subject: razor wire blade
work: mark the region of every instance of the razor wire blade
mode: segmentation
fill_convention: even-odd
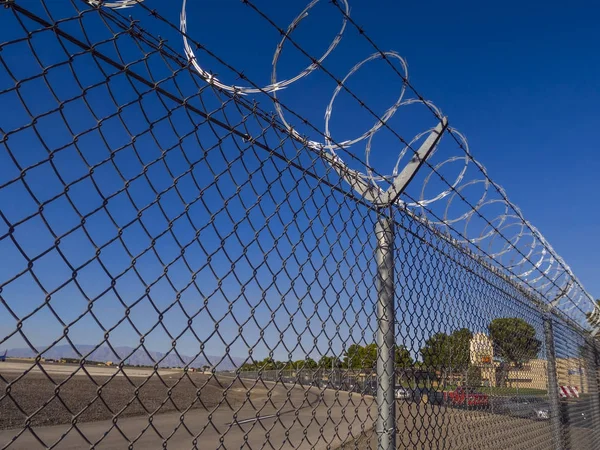
[[[280,122],[293,138],[320,153],[322,157],[358,194],[377,207],[400,205],[410,214],[423,219],[452,236],[453,241],[459,244],[475,246],[486,258],[499,264],[515,279],[548,300],[549,306],[571,314],[580,325],[592,325],[597,331],[600,326],[593,325],[600,320],[588,320],[600,316],[600,309],[583,287],[570,268],[535,227],[526,219],[518,207],[508,200],[504,189],[489,178],[485,167],[472,156],[467,140],[461,132],[448,125],[448,120],[434,103],[420,98],[405,98],[408,84],[408,67],[403,57],[392,51],[373,53],[354,65],[336,86],[325,111],[323,140],[308,140],[299,134],[286,117],[277,93],[321,68],[327,57],[338,47],[348,26],[350,7],[348,0],[338,0],[337,5],[342,13],[342,21],[339,30],[323,53],[295,76],[282,80],[278,80],[277,69],[286,41],[320,0],[312,0],[291,22],[277,45],[273,56],[270,83],[262,87],[227,84],[212,74],[200,60],[193,50],[188,32],[187,0],[182,0],[179,25],[185,56],[192,67],[207,83],[231,94],[240,95],[269,94]],[[381,58],[396,61],[401,69],[402,85],[397,99],[367,131],[352,139],[336,142],[329,131],[335,101],[350,77],[369,62]],[[432,112],[438,122],[436,126],[418,134],[403,146],[390,173],[382,175],[376,172],[371,165],[374,135],[386,126],[400,108],[422,103]],[[341,155],[351,147],[364,142],[364,167],[362,171],[350,168]],[[134,7],[145,0],[125,0],[110,2],[98,0],[83,0],[91,6],[118,9]],[[446,155],[439,161],[434,161],[444,138],[458,143],[459,154]],[[427,173],[421,181],[419,196],[407,198],[401,195],[408,186],[413,192],[414,178],[418,171]],[[459,167],[458,173],[448,182],[440,172],[451,166]],[[434,175],[443,180],[446,184],[427,196],[426,192],[435,179]],[[453,206],[460,202],[471,206],[466,211],[457,214]],[[499,206],[501,211],[495,215],[483,212]],[[479,196],[466,195],[475,188],[480,188]],[[484,224],[477,229],[472,224],[480,219]],[[422,141],[419,149],[413,148]]]

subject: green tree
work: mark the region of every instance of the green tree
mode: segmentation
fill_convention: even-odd
[[[265,357],[262,361],[258,361],[254,363],[255,368],[257,368],[253,370],[276,370],[284,368],[286,364],[280,361],[276,361],[271,357]]]
[[[496,370],[496,381],[498,386],[505,386],[508,373],[510,368],[527,362],[536,357],[540,351],[541,343],[536,337],[536,333],[534,327],[521,318],[500,318],[492,320],[488,328],[494,350],[494,354],[501,362],[499,366]]]
[[[347,350],[344,357],[344,367],[355,369],[370,369],[375,368],[377,359],[377,345],[373,343],[365,346],[364,347],[358,344],[351,345]]]
[[[466,385],[469,387],[477,387],[481,386],[482,382],[482,372],[480,367],[472,365],[470,365],[466,373]]]
[[[470,363],[470,343],[472,338],[472,334],[470,330],[466,328],[461,328],[453,332],[449,335],[441,332],[434,334],[427,339],[424,345],[420,350],[423,362],[422,364],[423,368],[440,372],[445,387],[449,374],[457,372],[464,374],[468,370]]]
[[[291,364],[292,368],[298,370],[311,370],[316,369],[318,365],[317,364],[312,358],[308,358],[296,361]]]
[[[470,360],[470,342],[472,338],[472,332],[465,327],[455,331],[450,335],[441,332],[433,335],[428,339],[420,350],[422,357],[424,366],[428,368],[443,371],[462,371],[468,368]]]
[[[240,368],[241,371],[253,371],[257,370],[256,365],[253,363],[244,363]]]
[[[359,367],[361,362],[362,357],[364,350],[362,346],[358,344],[353,344],[348,347],[345,353],[343,360],[343,366],[346,368],[350,368]]]
[[[473,335],[469,329],[465,328],[462,328],[453,332],[450,337],[450,361],[451,367],[455,370],[466,370],[470,365],[470,346]]]
[[[377,343],[373,343],[365,346],[361,346],[358,344],[354,344],[349,347],[344,356],[343,365],[345,368],[356,369],[372,369],[376,368],[377,362]],[[395,345],[395,361],[396,367],[410,367],[414,363],[409,351],[404,345]],[[325,360],[330,364],[331,364],[331,360]]]
[[[338,369],[342,367],[342,362],[338,357],[325,355],[320,358],[320,359],[318,363],[318,367],[322,369]]]
[[[420,351],[423,360],[423,364],[427,369],[443,370],[450,367],[450,337],[448,334],[439,332],[432,335],[426,340]]]
[[[395,351],[395,366],[399,368],[408,368],[413,366],[414,362],[410,353],[406,346],[402,345],[397,345]]]

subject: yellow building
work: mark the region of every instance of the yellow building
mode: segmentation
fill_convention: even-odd
[[[576,386],[580,393],[588,392],[589,388],[587,372],[585,365],[585,360],[582,358],[557,358],[556,362],[558,383],[559,385]]]
[[[491,340],[483,333],[475,333],[471,339],[470,344],[470,361],[472,365],[476,365],[478,366],[491,364],[493,360],[493,346]]]
[[[475,333],[471,339],[470,344],[470,363],[475,366],[479,367],[481,370],[483,384],[487,386],[495,386],[495,370],[496,366],[493,361],[493,354],[494,356],[492,341],[483,333]]]
[[[547,360],[541,359],[535,359],[523,364],[519,367],[511,368],[508,373],[507,380],[507,386],[512,387],[547,390]]]
[[[547,390],[548,369],[547,360],[538,358],[530,361],[518,367],[512,367],[508,372],[506,382],[509,387]],[[472,364],[481,368],[484,384],[491,386],[496,386],[496,370],[500,364],[492,359],[494,355],[492,341],[483,333],[475,333],[472,338],[470,344],[470,359]],[[589,387],[584,358],[556,358],[558,385],[576,386],[580,393],[587,392]]]

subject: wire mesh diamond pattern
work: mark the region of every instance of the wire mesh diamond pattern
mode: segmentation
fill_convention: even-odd
[[[272,113],[245,92],[220,86],[166,40],[146,31],[138,20],[112,8],[129,6],[150,12],[149,22],[162,21],[160,14],[141,2],[4,2],[0,17],[0,255],[0,349],[0,425],[0,448],[190,448],[199,449],[596,448],[599,440],[598,350],[581,318],[593,313],[548,308],[549,298],[495,261],[480,254],[427,217],[409,208],[411,198],[383,207],[369,203],[353,189],[363,181],[348,181],[348,170],[316,143],[299,135],[281,116],[282,104]],[[382,245],[375,230],[384,222],[392,232],[386,248],[391,268],[381,261]],[[350,24],[348,3],[332,2]],[[324,67],[318,57],[306,74]],[[348,159],[346,144],[335,150]],[[560,283],[556,276],[542,286]]]

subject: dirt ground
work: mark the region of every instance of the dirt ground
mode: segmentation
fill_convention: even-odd
[[[238,380],[229,387],[233,380],[211,378],[207,375],[192,373],[184,376],[183,372],[164,375],[160,378],[155,374],[149,379],[138,377],[127,378],[122,376],[111,378],[104,376],[75,376],[65,382],[66,376],[62,374],[52,374],[52,382],[45,374],[32,372],[21,379],[12,383],[18,375],[5,373],[0,376],[0,429],[19,428],[24,426],[29,417],[31,425],[36,426],[69,423],[77,416],[77,422],[110,419],[116,415],[120,417],[183,410],[189,407],[210,409],[225,401],[234,407],[242,402],[253,382],[244,381],[246,388]],[[267,395],[266,389],[257,387],[250,391],[251,397]]]

